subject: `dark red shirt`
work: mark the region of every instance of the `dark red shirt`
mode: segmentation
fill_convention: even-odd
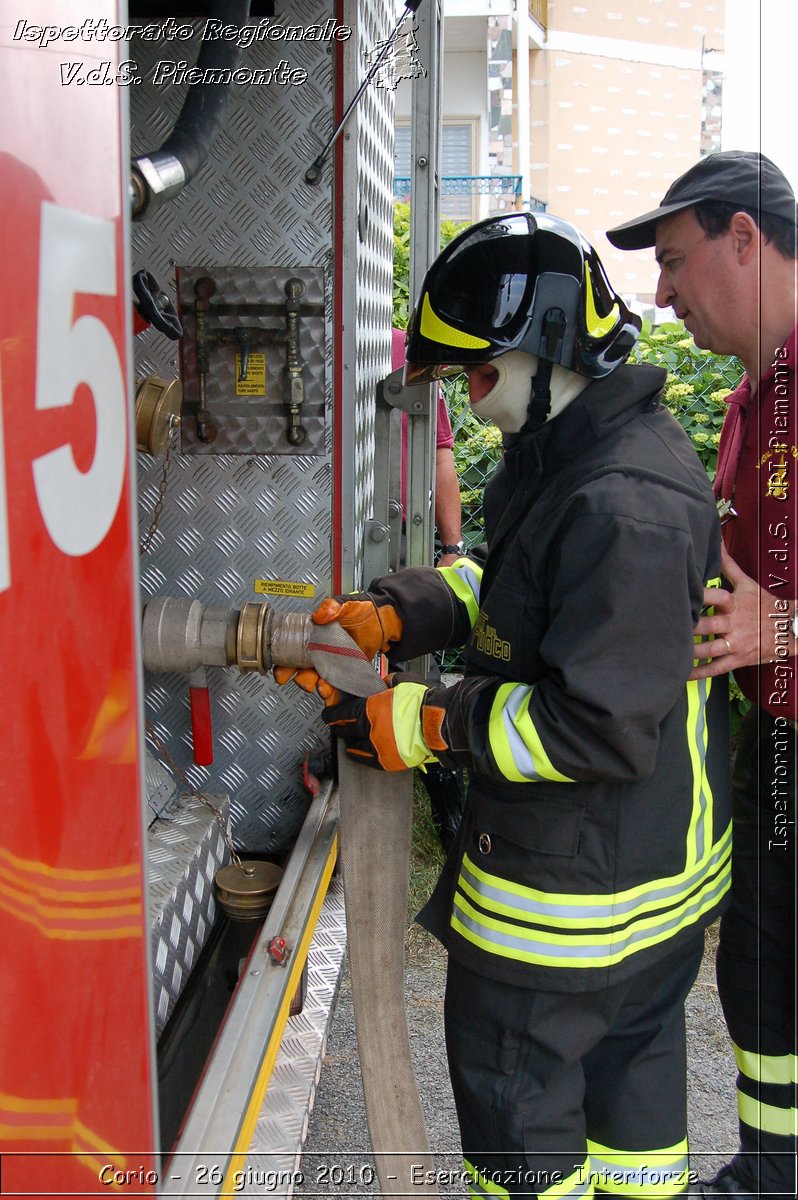
[[[798,352],[798,325],[783,346],[773,347],[771,362],[752,399],[748,376],[727,399],[729,407],[722,431],[715,488],[718,496],[730,501],[738,515],[725,522],[722,530],[725,547],[741,568],[773,596],[769,614],[776,636],[776,662],[737,670],[734,675],[743,693],[761,708],[792,721],[798,720],[796,676],[798,662],[793,654],[794,641],[791,635],[791,604],[798,596],[798,407],[796,403],[796,356]]]

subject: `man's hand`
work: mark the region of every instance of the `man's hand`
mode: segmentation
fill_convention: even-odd
[[[776,657],[775,624],[772,614],[777,599],[743,572],[727,552],[722,548],[722,571],[732,590],[723,588],[705,589],[703,606],[714,609],[713,616],[701,616],[695,628],[694,635],[711,638],[695,648],[701,659],[688,678],[695,679],[717,676],[743,667],[774,661]],[[778,614],[788,621],[792,612]],[[793,654],[795,646],[790,636]]]
[[[397,674],[389,677],[387,689],[363,699],[346,695],[339,704],[324,709],[323,719],[345,743],[346,753],[357,762],[385,771],[401,771],[435,760],[434,751],[448,749],[439,732],[444,710],[436,708],[425,709],[424,702],[428,693],[426,683],[409,674]]]

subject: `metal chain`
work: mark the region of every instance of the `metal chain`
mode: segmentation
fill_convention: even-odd
[[[241,860],[234,846],[232,839],[221,811],[193,786],[187,776],[177,765],[152,725],[149,721],[145,719],[145,727],[148,736],[152,741],[156,749],[179,783],[183,785],[189,798],[196,799],[212,812],[220,826],[222,837],[231,854],[231,861],[237,867],[241,867]]]
[[[180,427],[180,417],[176,414],[171,414],[169,418],[169,430],[161,477],[158,488],[158,496],[154,507],[152,519],[148,530],[140,545],[141,554],[148,552],[158,529],[164,506],[168,475],[171,463],[173,450],[176,449],[177,433]]]

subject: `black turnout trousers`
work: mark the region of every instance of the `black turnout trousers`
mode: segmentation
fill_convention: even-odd
[[[702,931],[687,944],[626,981],[603,990],[572,993],[533,990],[488,979],[449,959],[445,1006],[447,1051],[464,1155],[473,1177],[472,1192],[496,1197],[548,1195],[551,1200],[594,1193],[631,1197],[636,1183],[650,1196],[674,1197],[690,1190],[687,1157],[685,1000],[698,972],[704,947]]]
[[[795,846],[796,730],[790,721],[753,707],[745,717],[739,734],[733,774],[733,843],[731,904],[721,921],[717,971],[719,992],[738,1067],[738,1101],[741,1153],[735,1164],[735,1174],[749,1191],[766,1196],[794,1196],[796,1192],[796,1038],[798,1015],[796,1004],[796,850]]]

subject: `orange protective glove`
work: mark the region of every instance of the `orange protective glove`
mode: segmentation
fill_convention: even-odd
[[[311,668],[296,668],[289,666],[278,666],[273,669],[274,681],[281,687],[292,680],[303,690],[311,694],[316,693],[321,697],[326,705],[335,705],[341,700],[341,694],[336,688],[320,677],[316,671]]]
[[[311,616],[312,622],[321,626],[337,621],[370,660],[379,652],[385,652],[402,637],[402,619],[388,599],[377,598],[368,593],[355,593],[349,596],[331,596],[322,601]],[[324,680],[311,668],[275,667],[273,672],[276,683],[281,686],[293,679],[295,683],[310,694],[316,692],[324,699],[325,705],[337,703],[340,698],[338,691]]]
[[[332,596],[322,601],[310,618],[315,624],[322,625],[337,621],[370,660],[379,652],[387,653],[390,647],[401,639],[403,628],[402,619],[389,599],[378,599],[368,593],[356,593],[350,596]]]
[[[335,734],[344,741],[346,753],[360,763],[384,771],[401,771],[436,760],[436,752],[448,749],[440,728],[445,709],[428,710],[425,704],[429,691],[424,681],[410,674],[400,673],[387,677],[388,688],[363,699],[347,695],[336,705],[326,707],[322,718]]]

